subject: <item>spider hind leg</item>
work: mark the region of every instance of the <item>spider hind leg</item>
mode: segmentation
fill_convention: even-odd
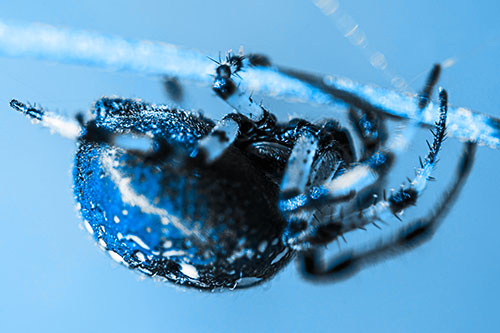
[[[445,136],[447,108],[447,95],[445,90],[440,91],[441,108],[440,118],[436,125],[433,144],[428,146],[430,150],[416,176],[408,186],[402,188],[388,197],[384,196],[383,200],[375,201],[366,208],[355,204],[348,206],[347,212],[341,210],[328,216],[323,216],[321,220],[317,218],[313,212],[315,200],[298,200],[300,196],[294,198],[301,204],[296,207],[281,207],[293,231],[290,238],[290,232],[285,233],[285,239],[288,244],[302,250],[316,246],[322,242],[332,240],[352,230],[363,228],[368,224],[374,224],[378,221],[383,221],[390,216],[394,216],[399,219],[405,209],[414,205],[426,186],[437,160],[437,156]],[[346,196],[346,200],[353,197]]]
[[[419,125],[415,122],[410,122],[403,131],[390,140],[386,142],[384,138],[380,138],[377,140],[384,140],[384,144],[378,149],[369,148],[361,162],[351,168],[344,174],[321,185],[327,190],[329,196],[333,198],[345,195],[353,190],[359,192],[371,187],[387,174],[387,170],[391,168],[394,160],[398,154],[405,150],[409,142]],[[377,142],[373,137],[377,138],[374,123],[375,116],[370,117],[370,113],[375,111],[365,110],[359,116],[354,110],[350,110],[350,117],[353,124],[366,147],[370,147],[373,141]],[[418,107],[418,112],[422,112],[428,105],[432,91],[439,77],[441,69],[440,64],[435,64],[421,93],[421,98]],[[367,154],[370,150],[372,154]],[[385,134],[381,131],[381,135]]]
[[[414,220],[399,228],[393,235],[372,244],[362,250],[343,250],[325,263],[321,249],[314,249],[301,253],[299,259],[301,273],[307,279],[315,281],[327,281],[332,282],[342,280],[350,277],[358,272],[364,267],[403,253],[421,245],[432,238],[451,206],[458,196],[470,173],[474,160],[477,144],[469,142],[465,144],[462,155],[459,160],[454,181],[445,192],[441,200],[431,211],[428,215]]]

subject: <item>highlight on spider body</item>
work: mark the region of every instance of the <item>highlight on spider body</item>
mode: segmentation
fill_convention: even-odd
[[[406,122],[406,129],[394,136],[387,132],[385,116],[375,109],[351,105],[347,108],[351,131],[332,118],[313,123],[304,119],[282,121],[240,89],[243,73],[250,67],[272,66],[266,57],[229,56],[223,61],[219,60],[213,74],[212,90],[233,110],[217,122],[198,113],[166,105],[153,105],[137,99],[103,97],[95,102],[88,120],[79,115],[76,121],[57,116],[44,109],[12,100],[11,107],[43,125],[78,141],[73,173],[75,197],[85,228],[112,259],[143,274],[184,286],[205,290],[223,290],[255,286],[273,277],[296,256],[302,263],[302,272],[307,278],[334,280],[377,260],[382,252],[400,253],[405,248],[416,244],[417,234],[435,229],[466,178],[473,159],[472,143],[459,165],[466,165],[457,175],[457,182],[448,192],[448,200],[426,219],[410,223],[397,237],[382,235],[381,241],[363,251],[341,251],[326,265],[321,264],[322,247],[368,225],[402,217],[406,209],[416,204],[430,179],[445,135],[448,108],[446,91],[440,91],[440,117],[434,127],[434,139],[414,178],[405,186],[387,196],[383,186],[395,160],[407,146],[417,125],[415,121]],[[419,99],[418,112],[424,112],[439,74],[439,66],[435,66]],[[357,159],[352,135],[357,136],[361,145],[361,158]]]

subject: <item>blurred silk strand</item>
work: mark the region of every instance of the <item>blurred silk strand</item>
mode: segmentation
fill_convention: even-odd
[[[165,75],[189,81],[210,85],[217,65],[199,51],[181,48],[161,42],[127,40],[123,38],[82,31],[58,28],[43,24],[13,24],[0,21],[0,56],[33,58],[61,63],[91,66],[119,71],[132,71],[152,75]],[[431,102],[422,113],[417,112],[418,106],[417,96],[405,93],[357,83],[351,80],[328,75],[324,76],[272,67],[250,67],[239,73],[241,77],[240,88],[253,93],[259,93],[293,102],[302,102],[316,105],[347,104],[362,105],[393,116],[415,120],[420,123],[432,126],[439,116],[439,106]],[[500,120],[462,107],[448,107],[448,134],[465,141],[471,141],[494,148],[500,149]]]

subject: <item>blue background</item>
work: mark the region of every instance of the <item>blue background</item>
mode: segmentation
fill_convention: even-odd
[[[335,284],[312,284],[301,279],[293,263],[265,286],[241,292],[210,294],[176,288],[146,279],[112,262],[79,227],[71,190],[74,143],[35,126],[7,106],[11,98],[40,103],[47,108],[69,115],[88,109],[96,98],[103,95],[138,97],[157,103],[167,102],[160,78],[24,59],[0,59],[0,148],[3,157],[0,167],[0,332],[48,331],[52,332],[147,331],[167,332],[218,331],[407,331],[491,331],[497,328],[500,318],[500,253],[499,184],[500,151],[480,148],[476,165],[460,198],[431,242],[407,254],[368,268],[349,280]],[[337,74],[362,82],[391,87],[390,83],[381,72],[373,68],[363,53],[339,33],[334,23],[309,1],[190,1],[36,1],[20,0],[0,2],[0,18],[18,23],[39,22],[137,39],[158,40],[200,50],[210,56],[244,44],[246,51],[267,53],[276,63],[315,72]],[[415,91],[423,82],[423,74],[436,62],[455,56],[459,61],[444,72],[440,84],[448,88],[451,103],[500,117],[499,77],[500,55],[500,6],[497,1],[364,1],[341,1],[342,9],[351,15],[367,34],[370,45],[384,53],[392,70],[407,80]],[[186,105],[192,108],[202,108],[208,115],[219,116],[230,110],[206,88],[189,87]],[[309,112],[334,117],[328,109],[284,104],[264,97],[264,103],[281,115]],[[416,155],[425,153],[424,133],[401,161],[404,172],[395,172],[394,186],[416,165]],[[451,172],[459,147],[456,139],[446,142],[437,174],[445,179]],[[422,207],[436,199],[441,187],[439,182],[428,189]]]

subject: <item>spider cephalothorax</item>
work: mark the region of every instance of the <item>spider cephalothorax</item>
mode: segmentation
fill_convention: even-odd
[[[382,181],[411,132],[404,132],[391,140],[386,132],[383,118],[371,108],[350,107],[349,119],[362,144],[360,160],[356,159],[350,132],[331,119],[313,123],[299,118],[283,123],[241,91],[235,81],[235,72],[241,71],[246,61],[253,66],[270,66],[266,62],[231,56],[218,65],[214,78],[213,90],[236,110],[216,123],[200,114],[166,106],[151,105],[141,101],[121,98],[102,98],[95,103],[90,121],[79,118],[80,126],[62,121],[46,111],[13,100],[10,105],[32,118],[54,127],[65,126],[67,134],[79,138],[74,171],[75,195],[86,228],[113,259],[148,275],[187,286],[210,290],[253,286],[271,277],[298,254],[307,277],[332,279],[343,277],[384,254],[416,244],[432,233],[449,202],[454,198],[470,168],[475,145],[467,145],[459,167],[457,180],[432,216],[406,224],[396,236],[383,238],[380,242],[359,252],[344,251],[324,265],[318,260],[321,247],[352,231],[393,216],[399,217],[407,207],[415,204],[428,181],[445,134],[447,99],[445,90],[440,92],[441,114],[434,133],[434,140],[414,179],[397,191],[387,196],[382,189]],[[422,94],[420,109],[425,109],[439,72],[436,65]],[[131,147],[123,143],[123,138],[147,142],[146,147]]]

